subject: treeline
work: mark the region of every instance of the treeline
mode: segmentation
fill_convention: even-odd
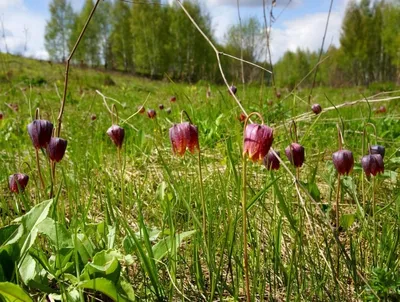
[[[342,24],[342,30],[340,38],[340,47],[330,47],[322,56],[324,62],[320,64],[315,84],[335,87],[361,85],[369,85],[373,83],[380,83],[387,86],[391,83],[400,85],[400,1],[375,1],[363,0],[359,1],[351,1],[347,7],[345,17]],[[274,70],[278,85],[294,88],[318,62],[318,53],[298,49],[296,52],[287,51],[276,65]],[[309,76],[302,82],[301,86],[312,86],[313,76]]]
[[[118,70],[147,76],[153,78],[161,78],[167,73],[170,77],[187,81],[196,81],[200,79],[214,80],[218,70],[215,61],[215,55],[205,40],[180,8],[176,5],[164,5],[160,0],[120,1],[105,0],[100,2],[89,26],[73,57],[73,63],[95,67],[102,66],[108,69]],[[46,27],[45,44],[51,60],[62,62],[66,59],[81,31],[94,5],[94,0],[86,0],[81,11],[75,14],[68,0],[53,0],[50,5],[51,18]],[[210,18],[197,2],[184,1],[184,6],[209,38],[213,40]]]
[[[142,0],[138,1],[102,0],[73,58],[73,63],[94,67],[104,66],[106,69],[123,71],[156,79],[168,76],[176,80],[195,82],[201,79],[221,83],[221,77],[213,50],[177,4],[169,5],[159,0]],[[343,22],[339,48],[331,46],[322,55],[323,62],[318,66],[316,85],[338,87],[390,82],[400,84],[400,0],[378,1],[361,0],[349,2]],[[263,27],[257,19],[251,18],[231,27],[225,37],[224,45],[219,45],[213,35],[210,17],[197,1],[184,1],[183,5],[211,41],[223,52],[260,65],[267,69],[271,68],[266,61],[267,36]],[[94,5],[94,0],[86,0],[81,12],[74,12],[68,0],[52,0],[50,4],[50,13],[51,17],[46,26],[45,46],[52,60],[62,62],[66,59],[81,31]],[[289,51],[273,66],[276,86],[291,88],[312,86],[313,74],[306,76],[317,64],[320,53],[299,49],[294,52]],[[242,82],[263,81],[271,85],[271,76],[257,68],[223,56],[221,62],[228,81],[238,83]]]

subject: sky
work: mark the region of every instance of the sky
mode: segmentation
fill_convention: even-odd
[[[273,62],[275,62],[288,50],[294,51],[298,48],[315,51],[320,48],[331,0],[277,0],[274,9],[276,20],[273,24],[271,34],[271,49]],[[44,46],[44,36],[46,23],[49,18],[49,4],[52,0],[0,0],[0,52],[5,52],[7,46],[8,52],[41,59],[48,59],[48,54]],[[223,43],[225,34],[230,26],[238,22],[237,0],[198,0],[210,14],[214,33],[218,41]],[[347,4],[351,0],[334,0],[325,44],[325,48],[332,44],[338,46],[339,42],[342,21]],[[252,17],[259,18],[263,25],[263,0],[239,0],[240,14],[242,21]],[[76,12],[83,6],[84,0],[69,0]],[[265,0],[269,6],[272,0]],[[174,0],[163,0],[170,2]]]

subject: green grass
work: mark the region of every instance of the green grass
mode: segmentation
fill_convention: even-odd
[[[35,152],[26,130],[34,115],[36,108],[40,108],[41,116],[56,125],[62,90],[64,66],[0,54],[0,110],[6,115],[0,122],[0,295],[19,301],[44,300],[47,294],[66,301],[125,300],[233,301],[245,299],[244,286],[241,195],[243,126],[237,119],[240,111],[225,87],[211,85],[212,98],[205,98],[209,83],[190,84],[152,81],[121,74],[72,67],[61,135],[68,143],[66,155],[57,166],[55,185],[56,198],[49,200],[50,166],[44,154],[40,153],[40,162],[47,189],[41,189],[35,161]],[[288,301],[334,301],[377,300],[396,301],[400,298],[399,249],[400,229],[400,190],[399,186],[400,140],[400,114],[399,100],[371,104],[372,110],[383,104],[388,108],[386,114],[375,114],[366,103],[339,108],[345,126],[344,146],[354,153],[355,165],[352,174],[341,178],[341,231],[337,241],[333,230],[337,180],[331,157],[338,148],[336,124],[341,122],[335,109],[297,121],[299,140],[306,150],[306,162],[300,170],[300,181],[297,188],[290,174],[283,167],[271,173],[258,163],[247,162],[247,183],[248,246],[251,296],[253,300]],[[283,151],[291,141],[288,131],[292,119],[310,110],[305,89],[278,101],[269,87],[254,84],[244,87],[238,85],[238,97],[248,112],[258,111],[275,130],[273,149],[280,150],[283,161],[295,175]],[[180,110],[185,110],[199,130],[203,179],[199,178],[197,154],[186,153],[183,158],[172,155],[168,132],[173,123],[180,123]],[[385,173],[376,177],[374,182],[363,177],[360,161],[362,156],[362,131],[369,118],[377,129],[377,139],[369,130],[368,141],[386,146]],[[324,108],[363,98],[362,93],[370,97],[374,91],[345,88],[340,90],[317,88],[313,99]],[[122,153],[123,166],[121,174],[117,150],[105,132],[111,125],[111,116],[97,90],[116,101],[107,98],[107,106],[115,105],[126,133]],[[8,189],[8,176],[17,172],[28,173],[30,180],[24,194],[11,194]],[[139,113],[123,124],[146,100],[145,108],[155,108],[158,117],[152,120]],[[207,219],[205,237],[202,230],[201,184],[204,189]],[[158,104],[173,108],[171,115],[158,109]],[[19,104],[15,113],[7,104]],[[373,194],[376,202],[375,218],[372,207]],[[177,97],[176,103],[169,103],[172,95]],[[104,85],[111,79],[116,83],[111,86]],[[127,208],[122,209],[122,195]],[[400,96],[395,92],[389,96]]]

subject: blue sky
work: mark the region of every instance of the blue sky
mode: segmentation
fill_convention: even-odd
[[[271,44],[273,62],[277,61],[286,50],[294,50],[298,48],[316,50],[320,47],[330,2],[330,0],[292,0],[287,7],[288,0],[277,0],[273,15],[281,17],[273,24]],[[0,0],[0,20],[4,27],[6,41],[0,37],[0,51],[4,52],[6,45],[10,52],[38,58],[46,59],[48,56],[44,46],[44,29],[49,16],[48,8],[51,0]],[[197,0],[210,12],[215,35],[220,42],[224,42],[224,36],[229,26],[238,22],[237,5],[237,0]],[[334,0],[333,9],[326,41],[327,45],[331,44],[338,45],[340,34],[340,28],[346,6],[350,0]],[[250,17],[258,17],[263,24],[263,0],[239,0],[242,21]],[[70,0],[75,10],[81,8],[85,0]],[[163,0],[167,3],[174,0]],[[267,0],[269,6],[272,0]],[[284,6],[286,8],[281,15]]]

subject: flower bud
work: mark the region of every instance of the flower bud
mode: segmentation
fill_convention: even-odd
[[[248,124],[244,132],[244,144],[243,155],[248,154],[249,158],[253,161],[262,160],[267,154],[272,144],[273,140],[273,129],[265,125],[253,124]]]
[[[382,158],[383,159],[384,159],[385,153],[385,147],[380,145],[372,145],[371,147],[370,145],[369,152],[371,154],[380,154]]]
[[[67,140],[62,139],[57,137],[52,137],[47,147],[47,151],[50,159],[53,161],[57,162],[61,161],[65,153],[67,145]]]
[[[4,116],[3,112],[0,112],[0,119],[1,121],[4,117]]]
[[[96,114],[92,114],[91,117],[92,122],[93,121],[97,119],[97,118]]]
[[[199,146],[198,133],[197,127],[187,122],[182,123],[173,125],[169,130],[170,141],[171,141],[173,153],[178,155],[183,156],[187,147],[191,153],[194,153],[195,149],[199,150]]]
[[[169,114],[171,114],[171,108],[170,107],[166,109],[166,113]]]
[[[280,168],[280,164],[279,160],[275,155],[275,154],[270,151],[269,151],[267,155],[264,157],[263,162],[267,170],[277,170]],[[279,151],[275,151],[279,158],[280,155],[280,153]]]
[[[361,163],[364,171],[367,177],[370,177],[371,173],[374,177],[375,176],[379,173],[383,173],[384,171],[384,165],[382,157],[380,154],[371,154],[363,157]]]
[[[163,104],[159,104],[158,106],[160,110],[163,110],[164,109],[164,105]]]
[[[141,114],[143,114],[145,111],[145,107],[143,106],[139,106],[138,108],[138,112]]]
[[[229,87],[229,93],[232,95],[236,95],[237,89],[237,87],[233,85]]]
[[[285,153],[290,163],[294,165],[296,167],[300,167],[303,165],[305,158],[305,150],[303,146],[297,143],[292,143],[292,144],[288,146],[285,150]]]
[[[312,106],[312,110],[315,114],[319,115],[317,114],[321,113],[322,109],[320,105],[318,104],[313,104]]]
[[[176,96],[171,96],[170,101],[171,102],[176,102]]]
[[[246,115],[242,112],[241,112],[237,119],[242,123],[246,120]]]
[[[24,191],[24,190],[27,185],[29,180],[29,176],[25,174],[19,173],[18,173],[11,175],[9,178],[9,187],[10,191],[16,193],[21,192],[18,190]]]
[[[51,139],[53,128],[53,124],[46,120],[35,120],[27,126],[28,133],[31,139],[33,144],[36,149],[42,148],[46,148]]]
[[[112,125],[107,131],[108,136],[109,136],[114,143],[120,149],[123,143],[124,137],[125,134],[124,129],[117,125]]]
[[[333,158],[333,163],[338,173],[341,175],[345,174],[348,175],[351,171],[354,165],[354,160],[352,152],[348,150],[340,150],[334,153],[333,152],[332,160]]]
[[[149,109],[147,112],[148,117],[152,119],[156,117],[156,111],[152,109]]]

